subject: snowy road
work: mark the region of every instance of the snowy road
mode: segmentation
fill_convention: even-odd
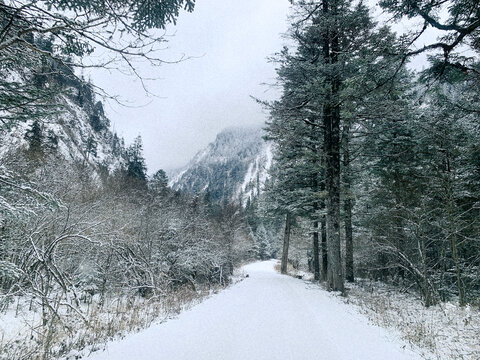
[[[250,276],[236,285],[216,295],[174,319],[162,324],[155,325],[137,334],[131,335],[120,341],[110,343],[105,351],[93,353],[88,359],[95,360],[269,360],[378,360],[416,360],[422,357],[401,348],[385,330],[368,324],[364,317],[355,313],[352,308],[315,286],[300,280],[278,274],[273,269],[274,261],[250,264],[244,268]]]

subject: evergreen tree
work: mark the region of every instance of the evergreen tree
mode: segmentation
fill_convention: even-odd
[[[134,141],[133,144],[128,147],[126,151],[127,161],[127,170],[126,168],[127,177],[131,179],[138,180],[143,183],[146,182],[146,172],[147,170],[145,160],[143,156],[143,146],[141,136],[137,136]]]
[[[97,157],[97,143],[95,139],[92,134],[90,134],[87,140],[85,152],[86,152],[86,160],[88,160],[90,156],[95,157],[93,158]]]
[[[476,0],[438,1],[423,0],[380,0],[379,5],[384,9],[392,14],[395,20],[400,20],[404,18],[421,20],[420,25],[404,36],[404,43],[402,47],[402,53],[405,59],[421,53],[433,52],[439,54],[441,61],[441,73],[448,68],[455,68],[465,72],[475,72],[475,66],[471,66],[475,61],[473,57],[460,56],[458,50],[466,47],[475,52],[480,52],[480,41],[478,36],[480,27],[480,3]],[[426,43],[419,48],[415,42],[420,36],[433,28],[438,35],[437,39]]]
[[[364,165],[359,180],[363,190],[358,194],[360,198],[362,231],[373,243],[375,257],[370,259],[373,272],[384,280],[414,282],[421,293],[426,307],[454,293],[458,294],[460,304],[466,303],[467,293],[477,287],[469,269],[478,263],[478,252],[472,247],[478,228],[478,211],[474,194],[479,194],[469,186],[475,183],[478,189],[478,178],[473,170],[475,162],[471,157],[477,133],[473,114],[460,106],[463,96],[471,98],[475,90],[470,85],[469,75],[451,68],[445,72],[439,82],[437,70],[433,66],[425,74],[436,78],[434,83],[430,78],[415,82],[411,74],[400,71],[390,86],[377,94],[372,94],[356,113],[363,119],[360,128],[362,150],[358,162]]]
[[[428,181],[428,197],[425,198],[427,210],[437,218],[425,231],[428,236],[439,240],[428,247],[431,266],[440,262],[444,268],[453,269],[453,276],[442,276],[443,283],[437,284],[437,288],[446,288],[454,286],[460,305],[464,305],[471,296],[470,290],[478,286],[473,280],[472,265],[478,263],[479,254],[474,234],[479,230],[478,188],[480,184],[478,175],[475,171],[475,161],[472,157],[472,153],[479,142],[478,117],[456,105],[463,102],[465,95],[471,92],[469,75],[456,69],[452,69],[425,95],[425,109],[419,122],[422,136],[421,149],[424,171],[429,174]],[[433,266],[434,272],[439,272],[437,266]]]
[[[341,185],[340,180],[341,130],[346,129],[345,124],[351,127],[353,104],[380,86],[388,66],[393,60],[383,55],[395,46],[395,39],[387,28],[378,28],[369,16],[368,9],[362,3],[355,5],[349,1],[325,1],[319,2],[300,1],[297,6],[302,20],[298,21],[292,30],[292,36],[297,44],[295,53],[291,54],[285,49],[280,55],[280,66],[278,73],[284,92],[283,99],[273,107],[282,110],[272,112],[273,118],[277,117],[279,122],[289,123],[280,134],[286,139],[290,136],[294,138],[289,149],[278,156],[284,161],[289,157],[295,160],[295,168],[315,172],[304,178],[304,172],[299,171],[299,176],[293,175],[297,182],[294,188],[301,188],[300,183],[308,178],[309,196],[305,197],[307,206],[296,206],[296,210],[307,211],[318,214],[325,199],[327,224],[328,260],[323,262],[328,264],[327,278],[330,289],[343,291],[343,273],[340,240],[340,199]],[[349,247],[349,266],[351,270],[352,255]],[[347,214],[352,213],[347,201]],[[348,231],[350,245],[352,240],[351,232]],[[277,143],[281,143],[281,139],[274,139]],[[351,222],[347,215],[347,224]],[[303,148],[308,151],[297,151]],[[282,169],[289,165],[283,164]],[[345,227],[351,229],[351,224]],[[312,227],[317,225],[315,220]]]
[[[120,155],[122,147],[122,146],[121,142],[116,133],[113,134],[113,135],[111,147],[112,147],[112,153],[115,157],[116,156]]]
[[[155,191],[160,193],[165,192],[168,186],[168,178],[164,170],[160,169],[154,174],[149,183],[151,189]]]
[[[55,152],[58,148],[58,137],[53,130],[48,130],[47,138],[48,142],[47,141],[47,146],[51,152]]]
[[[258,255],[261,260],[271,259],[274,251],[270,238],[262,221],[258,226],[255,234],[256,238],[256,242],[258,245]]]
[[[28,143],[28,149],[29,155],[33,158],[38,158],[40,157],[45,153],[43,148],[44,144],[44,135],[41,123],[38,119],[35,119],[27,130],[24,136]]]
[[[402,259],[406,254],[407,247],[406,220],[408,210],[418,205],[418,198],[414,195],[419,193],[421,182],[416,180],[420,178],[418,173],[417,134],[414,129],[415,123],[415,116],[409,109],[412,104],[413,99],[406,96],[409,84],[408,77],[396,88],[390,87],[388,92],[383,93],[381,98],[377,104],[389,109],[389,114],[385,114],[380,118],[365,124],[364,131],[370,134],[364,143],[364,161],[368,161],[370,174],[368,182],[377,184],[369,193],[370,206],[372,209],[369,227],[375,232],[379,230],[373,237],[386,240],[390,249],[396,249],[388,255],[393,255],[395,259],[387,259],[383,257],[381,261],[385,267],[398,270],[398,274],[404,277],[404,270],[407,265]]]

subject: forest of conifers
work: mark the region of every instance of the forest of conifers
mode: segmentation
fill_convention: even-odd
[[[366,4],[344,1],[300,2],[295,7],[294,21],[289,33],[293,46],[277,54],[279,84],[283,90],[282,99],[266,105],[271,111],[267,138],[276,143],[275,162],[268,191],[276,203],[276,210],[286,215],[286,242],[291,221],[297,216],[310,219],[313,236],[313,261],[316,278],[322,277],[332,290],[344,290],[343,280],[354,281],[355,273],[401,284],[406,281],[418,288],[426,305],[457,296],[460,303],[478,302],[480,279],[480,198],[479,45],[478,23],[480,6],[474,1],[456,1],[448,5],[449,17],[440,17],[441,1],[380,1],[390,17],[404,16],[423,21],[423,25],[399,37],[389,26],[378,26]],[[438,39],[421,47],[415,42],[429,26],[437,30]],[[417,55],[426,53],[429,60],[421,71],[413,71],[408,63]]]

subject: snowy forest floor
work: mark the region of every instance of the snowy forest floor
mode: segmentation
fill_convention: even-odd
[[[349,285],[350,289],[346,303],[353,303],[358,310],[365,315],[375,324],[398,332],[403,340],[420,347],[425,358],[439,360],[480,360],[480,310],[469,306],[461,307],[454,302],[441,303],[435,306],[425,308],[419,298],[409,293],[400,293],[396,288],[377,282],[359,281],[355,284]]]
[[[480,309],[469,306],[461,307],[456,303],[452,302],[442,303],[428,308],[424,307],[419,296],[409,291],[401,291],[395,287],[381,282],[362,279],[358,279],[352,284],[346,284],[348,297],[343,297],[332,294],[335,298],[353,306],[356,311],[366,316],[371,323],[386,329],[411,347],[426,360],[480,360]],[[300,276],[306,280],[313,281],[313,274],[296,270],[289,266],[288,273],[294,277]],[[311,284],[323,288],[322,284]]]
[[[384,360],[418,360],[423,358],[417,354],[418,349],[401,339],[398,334],[374,325],[354,307],[344,304],[345,300],[334,294],[326,292],[317,285],[310,282],[279,274],[274,270],[275,260],[247,265],[243,269],[249,276],[239,283],[230,287],[200,304],[182,313],[175,319],[156,325],[118,341],[109,343],[104,351],[97,351],[88,356],[89,360],[167,359],[172,360],[194,359],[199,360],[289,359]]]

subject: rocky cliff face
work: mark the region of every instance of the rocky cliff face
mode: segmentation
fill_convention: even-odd
[[[186,167],[178,171],[172,177],[169,185],[176,190],[185,191],[190,193],[205,194],[214,202],[235,201],[244,205],[261,191],[264,183],[268,176],[268,171],[272,161],[272,152],[271,145],[262,140],[263,132],[260,126],[250,128],[229,128],[218,134],[215,140],[193,158]]]
[[[49,80],[58,86],[61,81],[62,92],[55,96],[55,110],[46,115],[13,122],[9,128],[0,128],[0,161],[9,158],[20,152],[27,153],[40,159],[44,156],[53,156],[70,162],[87,166],[94,173],[101,170],[111,172],[125,164],[125,148],[123,140],[110,130],[110,123],[104,113],[102,103],[96,100],[91,86],[79,79],[61,78],[57,73],[56,78]],[[17,77],[22,80],[21,74]]]

